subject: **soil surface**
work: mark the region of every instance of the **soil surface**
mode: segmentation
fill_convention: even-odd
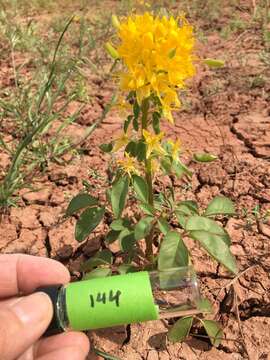
[[[260,28],[246,26],[245,30],[233,32],[226,40],[220,34],[219,27],[226,27],[234,10],[243,21],[250,21],[254,10],[250,1],[241,1],[238,9],[227,7],[225,2],[224,14],[211,25],[206,18],[194,16],[191,20],[206,33],[197,47],[201,57],[226,59],[225,67],[212,71],[200,65],[189,92],[185,95],[183,109],[175,114],[175,127],[164,122],[163,127],[170,137],[182,140],[183,158],[193,171],[191,184],[180,181],[175,181],[176,191],[180,199],[196,199],[203,208],[215,195],[222,194],[232,199],[236,204],[237,216],[228,220],[226,226],[232,240],[231,250],[236,257],[240,272],[239,277],[232,282],[232,278],[196,244],[188,240],[202,292],[214,305],[213,317],[223,325],[225,338],[217,348],[212,347],[201,328],[193,329],[197,337],[191,337],[183,343],[171,344],[166,339],[168,323],[160,321],[102,330],[88,333],[93,347],[98,348],[124,360],[197,360],[238,360],[242,359],[263,360],[270,359],[270,219],[263,216],[270,207],[270,65],[263,62],[261,55],[265,49]],[[75,219],[63,221],[63,215],[69,200],[83,188],[82,180],[87,180],[92,186],[92,194],[103,197],[108,156],[99,150],[98,145],[116,137],[121,128],[121,116],[113,109],[88,140],[82,144],[83,151],[80,156],[66,155],[66,165],[50,163],[45,174],[36,176],[33,185],[37,191],[21,190],[18,206],[10,209],[10,213],[3,216],[0,228],[0,253],[23,253],[50,257],[63,262],[70,270],[75,279],[79,275],[80,263],[93,255],[104,246],[103,236],[108,226],[105,222],[83,243],[77,243],[74,238]],[[92,73],[89,77],[91,102],[85,106],[77,122],[68,129],[71,138],[76,141],[83,135],[84,129],[98,118],[115,89],[111,79],[101,79]],[[218,156],[218,160],[203,166],[190,160],[190,152],[209,152]],[[1,86],[10,86],[13,74],[7,63],[0,71]],[[6,153],[0,153],[0,167],[2,171],[9,165],[9,159]],[[73,102],[67,111],[73,112],[80,107],[80,102]],[[258,205],[261,213],[256,217],[253,213]],[[95,354],[90,354],[89,359],[103,359]],[[156,181],[156,189],[161,185]],[[117,254],[117,246],[112,251]]]

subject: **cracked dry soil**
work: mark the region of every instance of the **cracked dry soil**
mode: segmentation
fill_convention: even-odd
[[[184,181],[174,180],[179,199],[196,199],[203,208],[213,196],[220,194],[228,196],[235,202],[238,215],[225,223],[232,240],[232,251],[236,257],[240,271],[249,269],[230,286],[230,275],[212,260],[193,241],[186,239],[199,277],[202,294],[214,304],[214,318],[223,325],[225,337],[219,348],[213,348],[201,328],[194,328],[197,338],[190,338],[182,344],[171,344],[166,340],[167,322],[151,322],[101,330],[89,333],[92,346],[108,352],[121,359],[132,360],[238,360],[248,358],[252,360],[270,360],[270,220],[266,221],[252,217],[252,211],[257,204],[263,214],[270,206],[270,81],[259,87],[248,87],[245,80],[260,71],[270,79],[270,69],[259,63],[257,52],[262,48],[256,33],[243,35],[239,44],[237,38],[226,42],[214,33],[208,37],[208,45],[201,45],[201,57],[222,57],[226,52],[228,60],[224,68],[216,71],[200,69],[192,85],[192,91],[187,96],[188,107],[175,114],[175,126],[164,124],[164,129],[170,137],[182,139],[183,159],[194,170],[191,185]],[[79,264],[104,246],[103,235],[108,226],[105,222],[81,245],[74,240],[74,218],[63,222],[62,217],[70,199],[82,189],[82,180],[87,179],[91,184],[94,194],[102,199],[105,181],[107,156],[100,152],[98,145],[115,137],[121,128],[121,118],[113,110],[90,139],[83,144],[83,154],[78,158],[67,158],[68,162],[65,166],[50,164],[47,173],[36,178],[34,184],[38,191],[34,192],[25,189],[20,192],[21,200],[18,207],[10,209],[10,213],[3,216],[0,228],[0,253],[24,253],[55,258],[66,264],[75,278],[79,276]],[[111,83],[92,76],[90,80],[93,102],[84,109],[77,123],[70,126],[69,133],[72,138],[79,139],[87,125],[91,124],[101,113],[113,90]],[[190,161],[190,152],[210,152],[218,156],[218,160],[205,166]],[[252,55],[252,61],[243,66],[234,59],[236,50],[240,56]],[[4,170],[10,161],[5,154],[0,154],[0,169]],[[115,245],[110,248],[115,255],[116,263],[119,250]],[[71,103],[70,113],[79,107],[80,103]],[[11,65],[3,75],[12,77]],[[102,358],[91,353],[88,358],[97,360]],[[212,91],[213,86],[218,82],[220,86],[218,91]],[[163,186],[157,179],[156,188]]]

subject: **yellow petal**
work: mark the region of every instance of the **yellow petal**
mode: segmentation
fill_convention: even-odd
[[[131,15],[121,22],[118,34],[119,38],[119,46],[117,50],[124,66],[125,70],[120,76],[120,83],[123,90],[134,90],[137,94],[137,99],[140,104],[144,98],[152,94],[160,98],[162,105],[164,115],[169,121],[173,123],[173,118],[171,113],[172,109],[180,107],[180,102],[177,95],[177,90],[185,87],[186,80],[194,75],[195,71],[193,63],[195,59],[193,52],[195,41],[192,28],[183,15],[177,18],[166,16],[154,16],[151,12],[147,12],[142,15]]]
[[[115,140],[114,145],[112,151],[112,152],[116,152],[126,145],[128,144],[129,140],[128,136],[125,134],[122,135],[122,136]]]
[[[174,124],[174,120],[170,109],[166,108],[164,108],[162,109],[163,113],[163,116],[167,119],[168,119],[170,123]]]

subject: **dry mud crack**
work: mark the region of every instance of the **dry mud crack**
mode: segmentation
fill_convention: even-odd
[[[23,202],[18,209],[12,209],[9,216],[4,217],[0,230],[0,252],[21,252],[57,258],[68,265],[73,275],[77,277],[80,263],[96,252],[102,244],[102,228],[94,234],[82,246],[74,241],[74,219],[63,223],[61,220],[69,199],[81,189],[80,179],[87,178],[89,167],[105,175],[105,157],[99,153],[98,146],[101,140],[108,139],[120,129],[119,118],[111,116],[97,131],[93,141],[89,140],[89,155],[85,155],[80,159],[75,159],[65,168],[53,165],[50,170],[50,175],[38,184],[39,192],[23,194]],[[250,213],[256,204],[260,204],[262,210],[268,209],[270,184],[269,163],[267,158],[256,157],[245,143],[253,142],[256,147],[258,136],[254,139],[243,141],[231,131],[230,124],[221,120],[219,125],[227,142],[221,145],[222,141],[216,122],[194,115],[187,121],[180,116],[177,120],[176,130],[168,127],[169,135],[183,139],[183,148],[195,151],[201,150],[214,153],[219,156],[219,160],[204,167],[192,162],[190,164],[194,172],[191,188],[186,188],[184,192],[181,183],[176,182],[176,188],[181,197],[197,199],[203,208],[213,196],[222,193],[235,200],[239,216],[244,206]],[[246,353],[243,348],[235,313],[228,289],[223,291],[217,296],[219,289],[225,286],[230,280],[224,270],[214,262],[195,244],[191,240],[189,244],[200,279],[202,293],[213,302],[218,319],[224,327],[225,338],[219,348],[213,349],[205,338],[192,339],[180,344],[172,345],[166,341],[167,325],[161,322],[131,325],[130,332],[124,327],[93,332],[89,335],[94,346],[117,356],[121,359],[133,360],[208,359],[246,359]],[[237,281],[237,292],[242,330],[246,337],[249,352],[253,359],[267,359],[266,354],[270,352],[267,334],[269,329],[270,251],[269,237],[265,233],[270,226],[267,222],[263,231],[259,231],[258,224],[254,221],[250,224],[240,216],[227,222],[226,227],[232,238],[232,250],[237,258],[240,270],[257,265]],[[92,178],[95,195],[102,196],[102,178]],[[232,124],[249,139],[249,135],[240,126],[244,120]],[[195,140],[199,136],[200,144]],[[259,148],[265,151],[267,146]],[[92,354],[89,359],[96,358]]]
[[[259,158],[265,159],[270,161],[270,116],[263,116],[259,113],[253,113],[245,116],[233,117],[233,123],[230,128],[232,132],[239,140],[243,141],[248,150],[254,157]]]
[[[261,216],[270,208],[270,144],[269,69],[259,61],[258,55],[262,48],[261,33],[259,29],[246,30],[240,35],[234,34],[226,41],[216,32],[210,33],[205,44],[200,44],[201,57],[228,58],[224,68],[216,71],[200,69],[191,86],[191,92],[185,95],[182,111],[175,114],[175,127],[165,122],[162,128],[171,139],[179,138],[182,143],[182,159],[194,170],[191,183],[174,180],[178,199],[196,199],[203,209],[215,195],[223,194],[231,198],[236,204],[237,216],[223,223],[232,238],[231,249],[237,259],[240,271],[250,269],[235,282],[233,290],[227,286],[231,279],[224,269],[207,256],[192,240],[185,239],[194,259],[194,265],[198,273],[202,293],[214,304],[214,316],[224,327],[225,338],[217,349],[212,347],[199,327],[192,330],[203,337],[191,338],[181,344],[171,344],[165,339],[169,324],[161,321],[103,330],[88,333],[93,346],[125,360],[240,360],[248,358],[252,360],[270,360],[270,222],[261,218],[255,219],[252,213],[255,207],[259,206]],[[0,228],[0,253],[17,252],[50,257],[60,260],[69,268],[74,279],[80,278],[80,264],[104,246],[104,234],[108,224],[101,225],[82,245],[74,240],[74,218],[63,223],[63,215],[70,199],[83,189],[82,180],[86,178],[92,187],[91,194],[103,199],[108,156],[99,151],[99,144],[116,138],[121,131],[122,118],[114,109],[90,138],[83,142],[80,157],[66,155],[64,167],[50,162],[47,173],[34,180],[33,185],[39,190],[31,193],[27,189],[20,192],[21,199],[17,208],[12,208],[9,213],[3,216]],[[98,119],[114,92],[111,82],[90,74],[89,78],[91,103],[85,106],[77,122],[69,127],[66,134],[75,142],[81,139],[86,129]],[[189,159],[193,152],[208,152],[218,156],[218,161],[202,166]],[[15,88],[11,64],[2,67],[0,72],[1,86]],[[240,7],[240,16],[249,14],[252,2],[243,0]],[[240,322],[246,346],[246,350],[240,335],[234,298],[237,294]],[[0,173],[9,165],[9,157],[4,153],[0,153]],[[73,113],[82,105],[74,100],[67,110],[67,116]],[[198,27],[208,28],[212,26],[208,17],[200,20]],[[221,23],[226,23],[229,14],[225,5],[220,19]],[[249,82],[263,75],[267,81],[258,85]],[[88,360],[102,360],[97,355],[91,353]],[[166,185],[157,180],[155,184],[158,192],[160,186]],[[116,247],[112,249],[116,259],[120,249]],[[241,62],[241,57],[246,59],[245,67]],[[109,2],[112,7],[117,2]]]

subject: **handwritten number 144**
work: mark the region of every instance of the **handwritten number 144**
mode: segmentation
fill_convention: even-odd
[[[122,291],[118,290],[114,293],[113,289],[112,291],[111,289],[108,294],[105,292],[98,292],[95,296],[92,294],[89,295],[90,301],[90,305],[91,307],[95,307],[96,303],[101,303],[105,304],[113,301],[118,308],[120,303],[120,298],[121,292]]]

